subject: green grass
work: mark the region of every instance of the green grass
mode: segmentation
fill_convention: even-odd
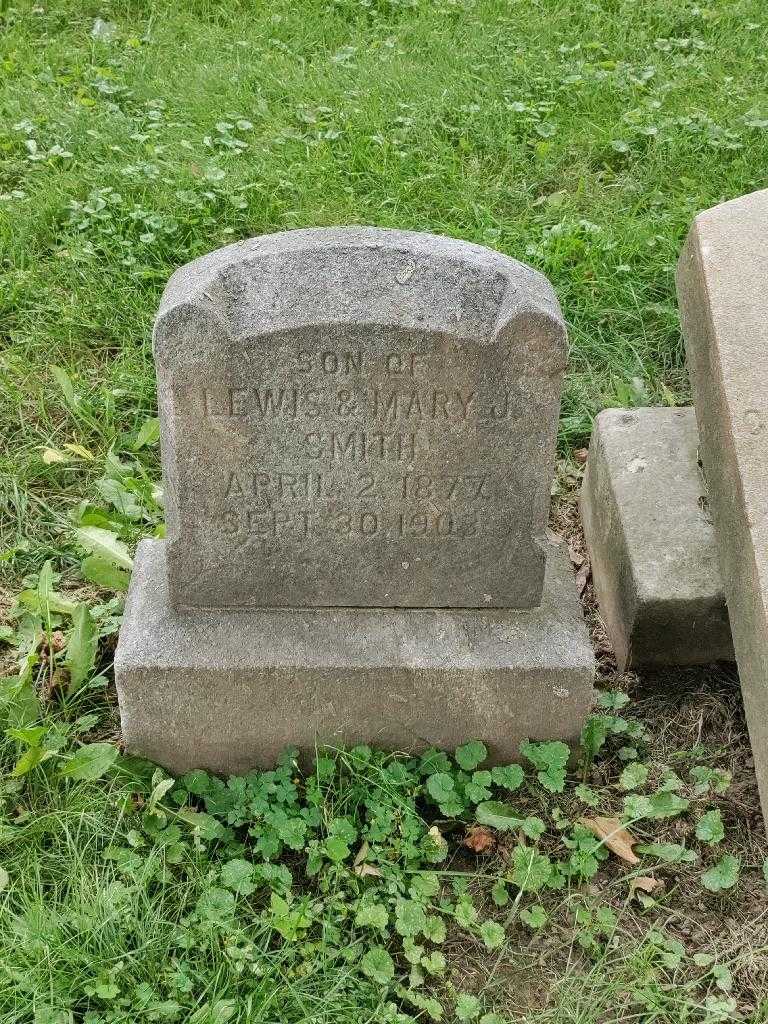
[[[563,744],[525,746],[524,768],[476,772],[487,752],[472,742],[448,757],[433,751],[418,760],[368,750],[327,751],[305,775],[288,756],[275,771],[223,782],[196,771],[174,782],[134,759],[118,759],[96,779],[61,776],[81,737],[104,704],[97,683],[67,702],[49,701],[42,728],[16,744],[7,734],[0,745],[0,1020],[5,1024],[148,1024],[155,1021],[197,1024],[407,1024],[414,1021],[547,1024],[704,1024],[767,1020],[768,944],[760,939],[766,899],[760,847],[747,836],[738,809],[739,775],[731,785],[731,763],[738,771],[745,752],[724,747],[715,734],[687,748],[677,731],[674,748],[667,747],[676,713],[667,715],[663,737],[650,734],[640,708],[612,713],[623,694],[604,696],[606,741],[597,759],[566,778]],[[579,820],[596,814],[621,817],[633,832],[642,860],[637,868],[611,854]],[[28,771],[11,768],[30,741],[53,755]],[[719,892],[708,878],[724,855],[738,864]],[[627,788],[627,745],[631,743],[645,772]],[[632,897],[632,879],[655,879],[654,896]],[[476,821],[494,823],[477,855],[464,846],[478,841]],[[725,821],[715,836],[694,827],[706,815]],[[647,843],[674,843],[682,861]],[[700,714],[701,695],[684,714]]]
[[[563,444],[584,443],[594,414],[604,405],[685,401],[687,394],[673,284],[673,266],[695,211],[763,185],[768,156],[764,3],[759,0],[719,0],[706,6],[692,0],[557,0],[308,0],[289,2],[58,2],[3,5],[0,98],[0,326],[2,342],[0,496],[8,508],[0,524],[0,550],[25,538],[32,548],[17,559],[19,571],[65,546],[68,509],[84,490],[88,463],[41,464],[41,446],[78,442],[100,457],[153,411],[155,394],[150,347],[151,324],[164,283],[175,267],[232,239],[296,226],[362,223],[430,230],[486,243],[532,263],[553,280],[570,326],[572,353],[563,406]],[[50,370],[53,363],[69,370],[82,406],[73,416]],[[92,36],[96,16],[108,23],[107,39]]]
[[[359,878],[349,868],[302,884],[316,913],[313,928],[298,944],[276,934],[262,897],[240,897],[225,928],[197,908],[219,882],[223,855],[257,858],[243,834],[221,847],[149,834],[142,807],[153,787],[125,770],[94,782],[65,780],[56,768],[82,741],[116,738],[110,664],[122,600],[84,583],[75,525],[104,524],[128,544],[161,527],[151,485],[159,475],[157,444],[138,433],[156,411],[150,334],[161,291],[176,266],[234,239],[298,226],[363,223],[440,232],[489,245],[529,262],[552,278],[570,327],[571,353],[561,420],[561,451],[584,444],[602,406],[686,402],[688,395],[672,276],[680,244],[696,211],[764,185],[768,154],[767,16],[763,0],[432,0],[93,2],[0,3],[0,603],[8,613],[0,627],[1,666],[42,697],[48,760],[22,777],[11,774],[25,742],[0,736],[0,1024],[128,1024],[167,1020],[195,1024],[325,1024],[397,1021],[392,995],[358,969],[367,942],[348,920]],[[459,993],[476,994],[488,1010],[532,1024],[712,1024],[723,1019],[768,1023],[766,899],[748,744],[730,680],[697,678],[684,696],[649,698],[640,714],[659,734],[639,754],[650,770],[648,794],[675,770],[683,777],[697,762],[733,771],[733,788],[713,800],[728,826],[723,844],[701,847],[702,864],[649,869],[667,884],[647,905],[629,898],[627,870],[609,858],[595,876],[540,896],[552,922],[540,933],[514,920],[500,951],[491,952],[467,929],[448,935],[446,978],[431,985],[451,1021]],[[469,810],[449,836],[450,860],[439,868],[446,895],[459,870],[483,915],[508,920],[487,898],[487,879],[511,872],[503,854],[474,859],[462,847]],[[87,602],[99,635],[98,654],[79,693],[61,692],[71,674],[72,612],[49,609],[53,583],[69,600]],[[622,813],[621,760],[615,746],[589,777],[603,813]],[[692,843],[701,800],[690,813],[636,829],[642,838]],[[372,784],[368,774],[352,769],[326,792],[323,814],[330,818]],[[547,820],[542,850],[563,857],[553,805],[528,779],[525,810]],[[723,854],[740,858],[741,879],[719,895],[702,888],[701,874]],[[0,679],[0,725],[19,717],[18,692]],[[571,777],[563,812],[571,821],[582,812]],[[409,969],[399,939],[391,946],[401,980]],[[600,929],[598,910],[611,909],[617,925]],[[418,811],[427,824],[436,817],[419,795]],[[133,518],[114,506],[139,502]],[[288,861],[300,876],[303,853]]]

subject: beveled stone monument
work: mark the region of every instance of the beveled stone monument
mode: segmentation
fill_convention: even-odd
[[[154,348],[157,369],[168,540],[140,545],[116,659],[116,675],[126,746],[179,772],[193,766],[230,773],[269,763],[287,743],[309,752],[318,744],[363,742],[409,750],[481,738],[498,761],[513,758],[524,737],[576,739],[592,699],[593,658],[566,559],[546,541],[546,523],[566,344],[565,327],[548,280],[523,264],[477,245],[425,234],[368,228],[295,230],[228,246],[178,270],[165,291],[155,329]]]
[[[697,463],[699,440],[693,408],[604,409],[595,420],[580,498],[582,520],[600,614],[613,645],[619,671],[675,665],[706,664],[721,660],[734,660],[729,620],[706,487]]]
[[[677,287],[700,440],[700,453],[708,488],[720,562],[764,817],[768,819],[768,410],[768,189],[721,204],[696,216],[677,265]]]

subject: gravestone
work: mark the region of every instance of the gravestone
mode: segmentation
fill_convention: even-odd
[[[700,439],[700,454],[707,483],[735,649],[764,815],[768,816],[768,256],[768,193],[766,189],[702,212],[694,221],[678,264],[677,286]]]
[[[565,332],[552,290],[540,275],[491,251],[450,240],[399,232],[323,230],[284,233],[220,251],[179,271],[167,287],[156,326],[155,343],[171,538],[167,553],[172,603],[179,607],[329,606],[392,607],[535,607],[541,599],[552,454],[565,356]]]
[[[729,622],[705,484],[697,463],[698,435],[693,408],[604,409],[595,421],[580,499],[583,526],[600,613],[614,648],[619,670],[676,665],[705,664],[720,660],[734,660]]]
[[[140,546],[115,663],[126,744],[177,771],[194,765],[230,772],[269,762],[289,742],[309,752],[316,742],[370,742],[407,749],[484,738],[495,757],[509,759],[526,736],[575,738],[591,701],[593,660],[567,565],[546,542],[546,522],[566,346],[565,329],[551,285],[532,269],[483,247],[436,236],[368,228],[297,230],[231,245],[185,266],[173,276],[163,297],[153,337],[158,384],[168,540]]]

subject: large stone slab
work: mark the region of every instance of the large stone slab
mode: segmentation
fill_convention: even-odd
[[[706,489],[697,462],[698,435],[693,408],[604,409],[595,422],[580,499],[583,524],[600,613],[615,649],[619,669],[698,664],[734,659],[728,616]]]
[[[554,293],[545,278],[505,256],[465,242],[406,232],[358,228],[290,232],[239,243],[181,268],[166,288],[154,335],[169,540],[140,546],[115,659],[115,673],[126,747],[178,772],[198,766],[229,774],[272,763],[285,745],[297,745],[309,758],[317,743],[368,743],[414,751],[433,745],[449,748],[473,736],[487,743],[494,760],[511,760],[524,737],[577,739],[592,699],[594,661],[568,564],[545,541],[566,333]]]
[[[366,741],[386,748],[418,751],[432,745],[449,749],[473,736],[484,739],[495,762],[516,759],[522,739],[563,739],[575,743],[593,699],[594,660],[570,570],[561,550],[550,546],[541,607],[527,611],[328,608],[231,610],[178,612],[171,607],[167,583],[165,542],[144,541],[138,549],[115,665],[124,739],[128,750],[152,759],[176,773],[199,766],[220,773],[242,773],[255,766],[271,766],[282,747],[296,744],[309,758],[317,742],[344,744]]]
[[[185,266],[172,277],[163,298],[153,338],[158,381],[169,542],[168,561],[171,601],[178,607],[331,606],[406,607],[534,607],[542,594],[545,531],[566,344],[563,320],[549,281],[527,266],[478,245],[424,234],[369,228],[295,230],[232,245]]]
[[[735,648],[764,815],[768,810],[768,189],[729,202],[702,213],[695,219],[678,264],[677,286],[700,438],[700,453],[707,482]]]

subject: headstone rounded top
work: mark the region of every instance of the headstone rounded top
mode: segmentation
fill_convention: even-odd
[[[564,366],[566,358],[565,330],[556,296],[547,278],[532,268],[508,256],[478,244],[428,233],[373,227],[329,227],[285,231],[234,243],[188,263],[173,274],[162,297],[154,338],[155,358],[171,366],[176,359],[188,364],[191,351],[173,347],[171,325],[192,306],[205,311],[231,333],[241,336],[256,330],[261,335],[315,324],[396,324],[404,329],[441,331],[455,336],[489,341],[523,310],[552,322],[552,345],[542,354]]]
[[[545,559],[545,533],[566,343],[565,324],[547,278],[520,262],[476,244],[423,233],[363,227],[292,230],[237,243],[194,261],[174,274],[164,294],[154,333],[169,544],[168,568],[171,599],[177,607],[328,606],[529,608],[541,600]]]

